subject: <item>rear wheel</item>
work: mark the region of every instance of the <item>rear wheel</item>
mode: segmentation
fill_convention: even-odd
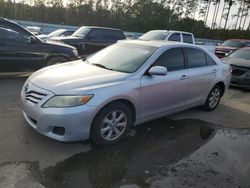
[[[203,109],[207,111],[212,111],[216,108],[220,101],[220,99],[222,95],[222,88],[218,85],[216,85],[210,92],[208,96],[204,105],[203,104]]]
[[[98,145],[111,145],[117,143],[123,139],[123,138],[126,134],[131,124],[132,120],[131,112],[129,108],[124,104],[119,102],[108,105],[108,106],[105,107],[98,113],[93,122],[91,129],[91,139]]]
[[[65,62],[67,61],[67,59],[63,57],[54,57],[50,58],[47,62],[47,66],[53,65]]]

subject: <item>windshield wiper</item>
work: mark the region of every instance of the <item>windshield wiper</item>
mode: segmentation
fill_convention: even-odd
[[[96,65],[95,66],[103,68],[109,70],[114,70],[112,69],[107,67],[101,64],[96,63],[92,63],[92,65]]]

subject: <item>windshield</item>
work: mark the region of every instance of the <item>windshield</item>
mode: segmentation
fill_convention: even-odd
[[[48,34],[49,37],[56,37],[61,35],[61,33],[62,33],[66,30],[62,29],[61,29],[54,31]]]
[[[91,64],[104,68],[111,70],[122,72],[130,73],[134,72],[140,68],[144,63],[157,49],[156,47],[134,44],[122,43],[118,43],[116,44],[111,46],[104,49],[89,57],[87,60],[88,63]]]
[[[239,58],[243,59],[250,60],[250,48],[245,48],[247,49],[242,49],[238,50],[230,55],[229,57],[234,58]]]
[[[88,33],[90,30],[90,28],[82,27],[80,28],[73,33],[72,36],[79,37],[85,37]]]
[[[139,38],[142,40],[165,40],[169,34],[168,32],[162,31],[151,31],[146,33]]]
[[[241,48],[247,46],[248,41],[247,43],[247,41],[233,40],[228,40],[224,42],[221,46],[228,47],[232,47]]]

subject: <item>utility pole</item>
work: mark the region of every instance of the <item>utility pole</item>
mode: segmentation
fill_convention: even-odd
[[[14,17],[16,20],[16,14],[17,16],[16,10],[17,12],[16,7],[16,0],[14,0]]]

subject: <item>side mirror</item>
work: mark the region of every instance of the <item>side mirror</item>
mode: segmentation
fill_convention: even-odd
[[[37,42],[37,38],[33,36],[30,36],[28,39],[28,43],[31,44],[35,44]]]
[[[157,75],[162,75],[163,76],[167,74],[167,68],[162,66],[153,66],[155,67],[151,67],[148,72],[148,73],[150,76]]]

